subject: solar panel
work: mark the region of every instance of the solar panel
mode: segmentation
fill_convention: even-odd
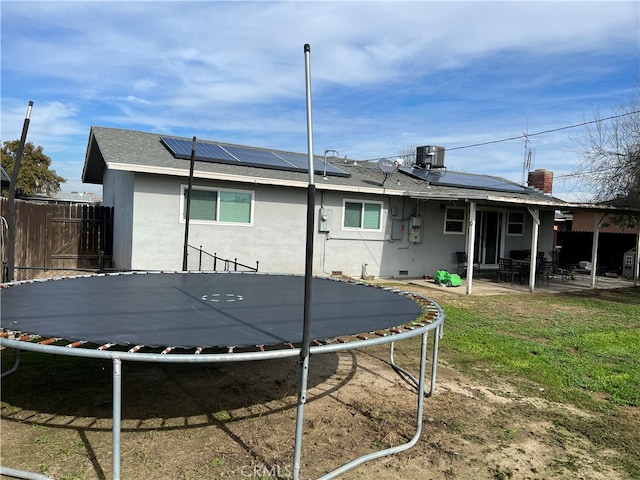
[[[222,149],[219,145],[215,144],[200,142],[196,141],[195,158],[199,160],[212,161],[219,161],[222,163],[238,163],[240,161]],[[165,137],[161,137],[161,141],[171,152],[176,158],[185,159],[191,159],[192,141],[188,140]]]
[[[444,186],[451,186],[465,188],[469,188],[519,193],[524,193],[528,191],[525,187],[515,184],[499,178],[486,175],[469,174],[457,172],[448,172],[434,171],[427,169],[419,169],[407,167],[401,167],[399,170],[408,175],[428,182],[433,185]]]
[[[308,155],[286,152],[274,152],[274,154],[282,158],[286,161],[297,167],[300,171],[308,171]],[[327,162],[326,169],[327,174],[334,176],[339,176],[348,177],[350,174]],[[321,174],[325,172],[325,166],[323,157],[314,156],[314,171]]]
[[[297,169],[308,169],[308,155],[286,152],[272,152],[276,155]]]
[[[239,159],[242,164],[247,165],[261,167],[268,167],[278,169],[292,170],[292,166],[288,164],[282,159],[278,157],[269,151],[233,146],[224,146],[223,149]]]
[[[239,163],[239,159],[235,158],[227,152],[220,146],[216,144],[212,144],[200,142],[196,142],[196,158],[203,160],[224,160],[230,163]]]
[[[271,169],[300,172],[308,172],[308,159],[306,155],[288,152],[273,152],[268,150],[228,145],[220,145],[206,142],[196,141],[195,159],[215,163],[232,164]],[[175,158],[186,159],[191,159],[192,140],[164,137],[160,137],[161,141]],[[326,169],[327,175],[348,177],[351,175],[332,165],[327,162]],[[314,169],[316,173],[324,173],[325,167],[322,158],[315,156],[314,161]]]

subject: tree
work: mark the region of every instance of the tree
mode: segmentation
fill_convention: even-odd
[[[575,172],[586,187],[592,192],[594,202],[610,202],[621,205],[640,207],[640,78],[636,87],[614,110],[613,119],[601,120],[597,115],[595,121],[587,124],[584,137],[575,139],[580,146],[579,153],[583,159]]]
[[[48,156],[44,154],[41,146],[34,147],[33,143],[29,142],[24,145],[23,155],[20,164],[16,186],[16,196],[32,196],[38,194],[45,194],[49,196],[59,192],[61,183],[66,182],[66,179],[56,174],[55,170],[50,170],[51,160]],[[20,142],[20,140],[3,142],[1,153],[1,165],[11,177]]]
[[[415,144],[411,144],[399,150],[399,156],[402,160],[402,166],[412,166],[416,161],[416,153],[417,147]]]

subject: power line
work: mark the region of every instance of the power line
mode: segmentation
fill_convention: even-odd
[[[448,148],[445,150],[448,151],[457,150],[494,144],[536,136],[584,126],[592,124],[615,119],[636,114],[640,114],[640,110],[634,111],[585,122],[556,128],[533,133],[524,133],[516,136],[495,140]],[[377,160],[383,157],[378,157],[362,161],[368,161]],[[404,156],[408,156],[406,153]]]
[[[462,149],[499,143],[525,138],[533,136],[537,136],[545,134],[584,126],[605,121],[640,113],[640,109],[636,111],[628,112],[623,114],[612,116],[601,119],[594,120],[557,128],[533,133],[525,133],[520,135],[502,139],[472,144],[463,146],[448,148],[447,151]]]

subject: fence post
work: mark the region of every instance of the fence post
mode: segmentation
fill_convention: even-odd
[[[214,261],[213,270],[216,271],[217,269],[217,253],[214,252]]]
[[[237,271],[237,258],[234,258],[234,271]]]
[[[202,245],[200,245],[199,254],[199,271],[202,271]]]
[[[254,271],[258,272],[259,262],[260,261],[256,261],[256,270]]]

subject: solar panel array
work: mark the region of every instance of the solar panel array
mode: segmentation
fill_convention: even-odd
[[[426,181],[433,185],[442,186],[450,186],[464,188],[469,188],[517,193],[526,193],[528,189],[520,185],[512,183],[499,178],[486,175],[481,175],[467,174],[458,172],[436,171],[425,169],[406,167],[401,167],[399,170],[411,177]]]
[[[308,172],[308,155],[287,152],[276,152],[268,150],[237,146],[223,145],[212,143],[196,141],[194,160],[201,161],[219,163],[298,172]],[[172,154],[177,159],[191,159],[192,140],[167,137],[160,137],[161,142]],[[326,167],[326,175],[349,177],[350,174],[328,163],[324,164],[322,157],[314,156],[314,169],[316,173],[324,173]]]

